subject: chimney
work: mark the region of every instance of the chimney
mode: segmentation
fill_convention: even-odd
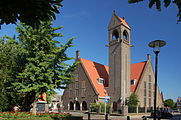
[[[147,60],[151,60],[151,55],[149,54],[147,54]]]
[[[76,59],[79,59],[80,57],[80,51],[78,49],[76,52]]]

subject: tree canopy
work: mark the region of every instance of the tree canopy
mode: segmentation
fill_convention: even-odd
[[[11,110],[12,110],[12,105],[16,105],[21,98],[19,94],[16,89],[14,89],[13,85],[10,83],[16,82],[16,75],[22,70],[19,68],[18,61],[18,57],[21,53],[21,47],[19,43],[13,39],[6,36],[0,39],[0,92],[0,111]]]
[[[174,99],[168,99],[164,101],[164,105],[165,107],[169,107],[173,109],[175,105],[174,101],[172,100]]]
[[[24,24],[17,25],[17,30],[19,34],[18,36],[18,40],[5,36],[6,40],[1,39],[0,44],[0,90],[4,92],[0,94],[0,110],[5,110],[1,108],[8,108],[8,106],[17,104],[21,106],[23,110],[27,111],[30,109],[30,105],[41,96],[42,93],[46,93],[47,96],[55,93],[55,89],[64,89],[71,81],[72,73],[76,66],[76,62],[71,65],[67,64],[67,60],[72,60],[73,58],[67,56],[66,52],[68,48],[73,46],[73,38],[69,39],[64,45],[59,39],[64,35],[56,31],[61,29],[61,26],[53,28],[51,22],[41,22],[40,26],[36,29],[33,28]],[[5,103],[11,103],[6,105]]]
[[[132,93],[129,98],[128,102],[128,106],[131,107],[137,107],[138,105],[139,99],[138,101],[138,96],[134,93]]]
[[[156,5],[156,9],[160,11],[161,9],[162,4],[164,4],[165,7],[168,7],[171,3],[175,4],[178,8],[178,12],[177,16],[178,18],[178,22],[180,22],[181,20],[181,0],[149,0],[149,8],[151,8],[155,5]],[[144,1],[146,0],[128,0],[129,3],[135,3]]]
[[[19,21],[31,26],[34,28],[38,27],[40,25],[40,21],[48,21],[54,19],[56,19],[55,13],[59,13],[59,12],[58,8],[62,6],[61,2],[63,1],[61,0],[0,0],[0,26],[4,24],[15,24],[19,19]]]

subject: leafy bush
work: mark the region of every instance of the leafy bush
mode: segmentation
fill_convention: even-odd
[[[92,103],[90,104],[91,112],[98,112],[99,106],[100,105],[96,103]]]
[[[0,119],[5,119],[16,120],[14,119],[19,120],[17,119],[25,120],[29,119],[34,120],[69,120],[71,118],[71,114],[67,113],[38,113],[35,115],[31,114],[33,113],[27,112],[1,112],[0,115]]]
[[[100,103],[101,108],[101,112],[105,112],[105,104],[104,103]],[[106,113],[109,113],[110,109],[110,103],[107,103],[106,106]]]

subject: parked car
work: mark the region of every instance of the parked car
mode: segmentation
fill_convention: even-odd
[[[171,113],[165,110],[156,110],[156,117],[162,119],[171,119],[173,116]],[[151,111],[151,116],[149,117],[153,118],[154,116],[154,111]]]

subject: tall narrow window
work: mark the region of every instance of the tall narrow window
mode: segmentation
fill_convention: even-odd
[[[151,75],[149,75],[149,82],[151,82]]]
[[[86,95],[86,89],[84,88],[82,88],[82,97],[85,97]]]
[[[144,95],[146,98],[146,91],[147,93],[146,86],[146,81],[144,81]]]
[[[85,81],[86,80],[82,81],[82,88],[85,88]]]
[[[151,100],[152,95],[151,97],[152,93],[152,84],[151,75],[149,75],[148,78],[149,83],[148,84],[149,95],[148,96],[150,100]],[[150,102],[149,103],[149,107],[151,107]]]
[[[146,95],[147,91],[146,81],[144,81],[144,106],[146,107],[147,102],[146,104],[147,96],[146,98],[147,94]]]
[[[151,81],[149,84],[149,90],[151,90]]]
[[[77,88],[75,91],[75,96],[78,97],[79,95],[79,90]]]
[[[144,89],[146,89],[146,81],[144,81]]]
[[[146,108],[146,98],[144,98],[144,105]]]
[[[75,89],[78,89],[79,87],[79,82],[77,80],[75,83]]]
[[[151,98],[149,98],[149,107],[151,107]]]
[[[86,95],[86,90],[85,81],[86,80],[82,81],[82,97],[85,97]]]
[[[151,97],[151,90],[149,90],[149,97]]]

